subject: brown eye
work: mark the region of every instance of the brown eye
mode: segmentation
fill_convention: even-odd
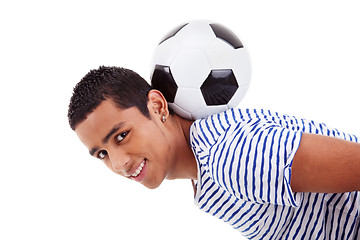
[[[99,151],[99,152],[97,156],[99,159],[103,160],[107,155],[107,151],[103,150]]]
[[[119,134],[115,137],[117,143],[120,143],[123,139],[124,141],[124,139],[127,135],[129,132],[130,131],[127,131],[123,132]]]

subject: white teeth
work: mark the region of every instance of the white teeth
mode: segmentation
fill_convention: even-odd
[[[135,177],[137,177],[140,173],[141,172],[145,162],[144,160],[135,171],[135,173],[130,176]]]

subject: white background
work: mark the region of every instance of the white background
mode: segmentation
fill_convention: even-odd
[[[113,174],[99,161],[90,157],[67,123],[67,108],[73,87],[88,71],[101,65],[115,65],[133,69],[145,78],[149,79],[150,60],[157,43],[170,29],[186,21],[196,19],[211,19],[225,25],[238,34],[250,51],[252,62],[252,85],[240,106],[270,109],[323,122],[343,130],[360,135],[359,85],[360,75],[360,38],[359,34],[360,10],[355,1],[212,1],[208,0],[156,1],[66,1],[14,1],[0,2],[0,150],[0,239],[160,239],[241,239],[239,233],[226,224],[198,210],[193,204],[191,182],[181,180],[167,181],[157,190],[149,190],[138,184]]]

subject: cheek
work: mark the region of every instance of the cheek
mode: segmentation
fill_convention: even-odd
[[[101,161],[105,164],[105,166],[111,169],[111,165],[109,160],[107,159],[105,159]]]
[[[155,153],[163,158],[167,156],[171,153],[171,141],[161,129],[158,129],[158,130],[154,136],[149,136],[151,147]]]
[[[113,172],[117,174],[119,174],[119,172],[114,171],[113,168],[111,161],[108,159],[104,159],[106,160],[102,160],[106,167],[108,168]]]
[[[137,145],[136,143],[137,148],[136,151],[144,155],[148,158],[153,160],[162,162],[164,157],[167,153],[168,155],[169,148],[169,144],[166,139],[162,134],[160,131],[155,131],[151,132],[149,129],[149,133],[145,134],[140,137],[141,141]]]

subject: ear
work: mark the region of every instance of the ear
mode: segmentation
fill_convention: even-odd
[[[162,93],[160,91],[153,89],[154,90],[150,90],[148,94],[149,106],[149,111],[157,112],[158,113],[165,116],[167,118],[169,114],[167,101],[166,100]]]

